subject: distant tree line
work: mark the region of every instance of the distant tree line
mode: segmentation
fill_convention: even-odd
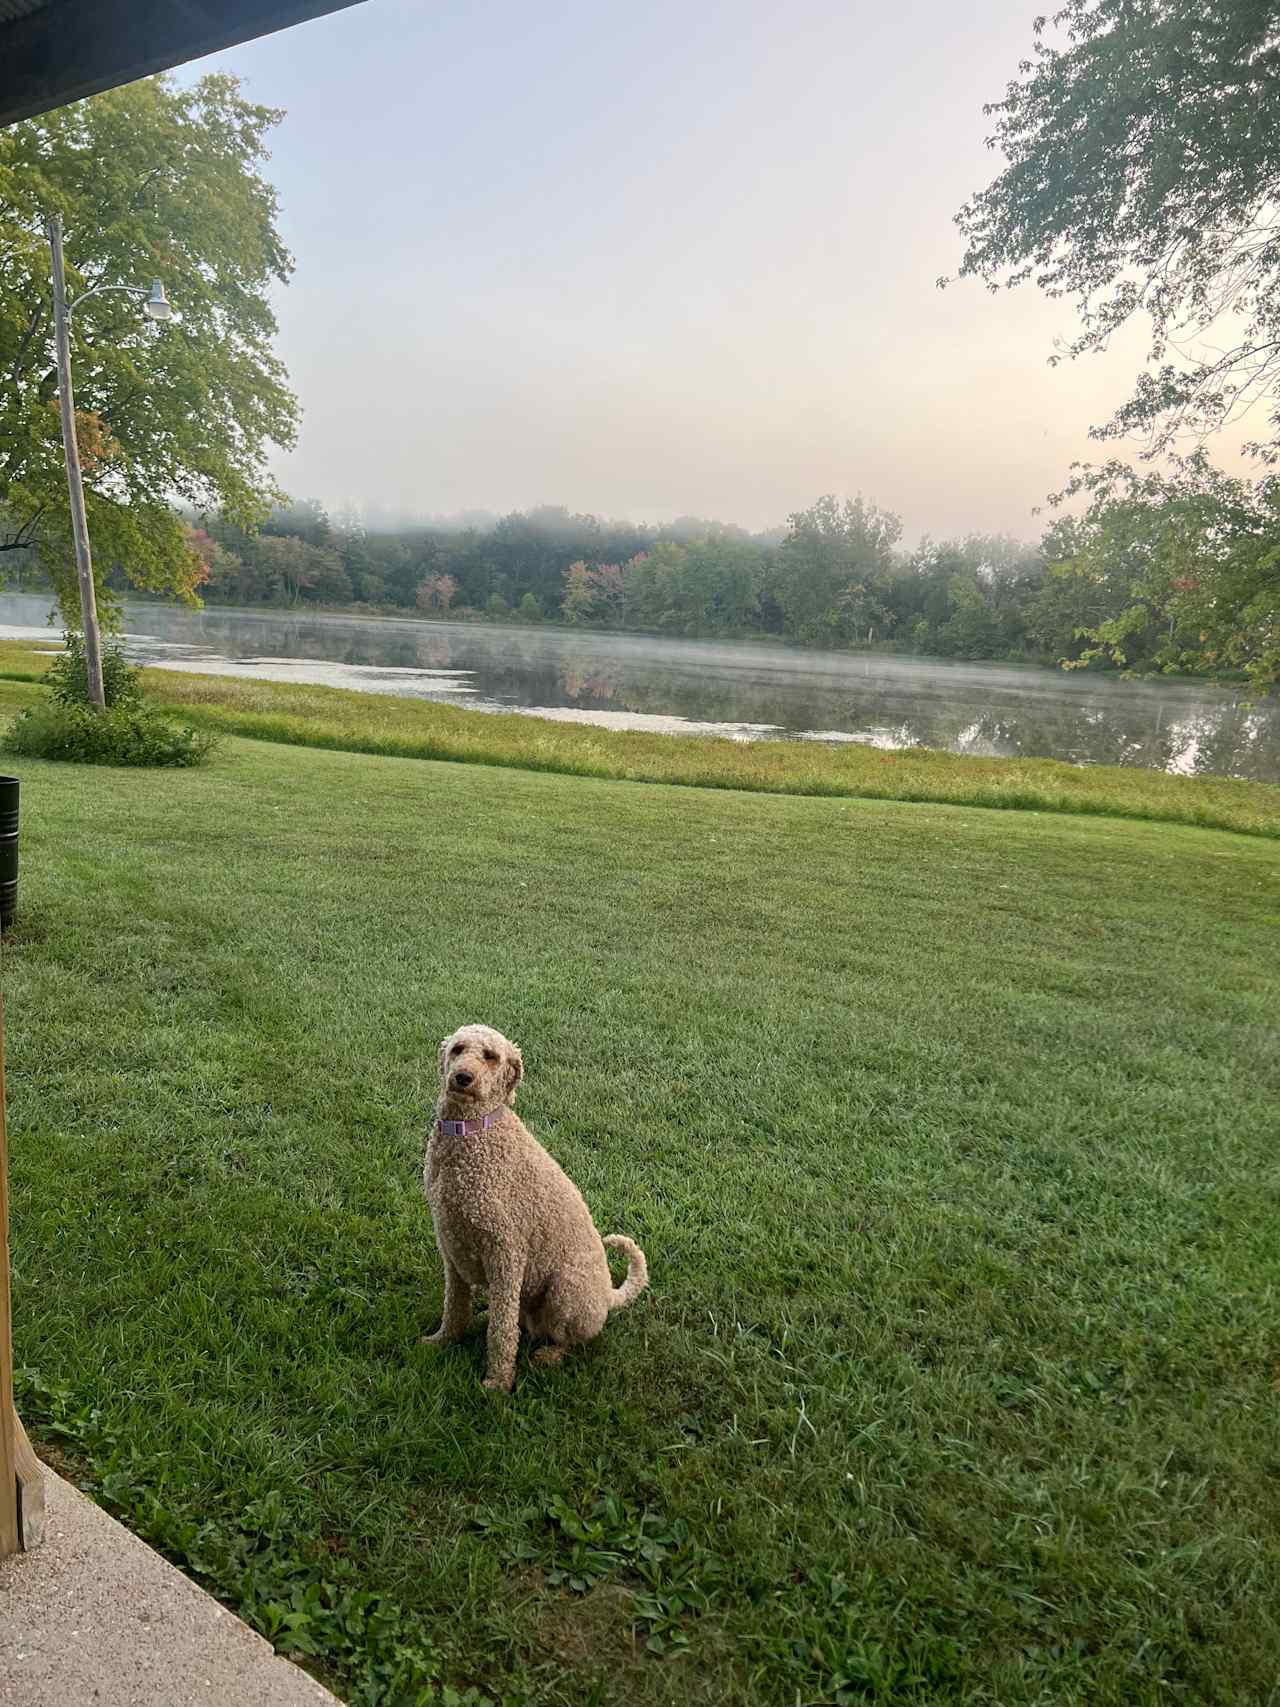
[[[222,518],[192,528],[190,539],[204,566],[201,593],[210,603],[357,607],[462,619],[543,622],[689,636],[776,637],[815,647],[882,647],[963,659],[1022,659],[1141,671],[1240,673],[1264,688],[1280,680],[1280,478],[1244,482],[1225,477],[1199,455],[1172,464],[1170,473],[1140,473],[1116,463],[1079,473],[1064,496],[1084,499],[1081,513],[1058,515],[1037,546],[985,534],[900,549],[900,518],[865,501],[823,498],[771,535],[693,518],[658,527],[612,522],[551,507],[509,514],[489,527],[430,527],[375,533],[352,521],[332,521],[314,500],[278,511],[253,535]]]

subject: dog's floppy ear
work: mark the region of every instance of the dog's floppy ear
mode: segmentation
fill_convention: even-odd
[[[442,1075],[445,1068],[448,1049],[454,1034],[451,1034],[440,1041],[438,1052],[438,1058],[440,1071]]]
[[[518,1045],[511,1043],[505,1069],[508,1095],[512,1094],[523,1078],[523,1061],[521,1052]]]

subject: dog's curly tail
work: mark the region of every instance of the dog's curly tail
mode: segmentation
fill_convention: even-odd
[[[610,1311],[627,1307],[643,1291],[648,1282],[648,1270],[646,1258],[640,1247],[631,1239],[623,1235],[611,1235],[603,1238],[603,1244],[608,1248],[618,1249],[625,1253],[628,1263],[628,1273],[626,1279],[612,1291],[609,1302]]]

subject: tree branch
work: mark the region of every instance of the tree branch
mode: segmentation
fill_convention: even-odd
[[[19,527],[16,533],[8,539],[0,540],[0,552],[30,549],[34,543],[35,530],[42,516],[46,513],[48,505],[41,505],[28,520]]]
[[[20,339],[15,352],[11,369],[15,391],[20,384],[22,359],[27,348],[44,318],[46,310],[43,300],[38,300],[30,318],[27,328]]]

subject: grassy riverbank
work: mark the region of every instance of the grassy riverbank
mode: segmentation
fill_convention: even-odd
[[[45,1448],[144,1533],[359,1703],[426,1701],[443,1682],[518,1704],[750,1707],[790,1703],[1259,1703],[1280,1674],[1274,1134],[1280,849],[1263,839],[1104,818],[624,784],[231,740],[206,771],[159,774],[19,763],[24,788],[22,926],[6,953],[20,1402]],[[494,1404],[479,1390],[480,1344],[441,1356],[416,1343],[440,1309],[440,1271],[417,1178],[437,1038],[472,1017],[492,1020],[526,1047],[525,1116],[579,1180],[602,1225],[638,1236],[653,1266],[653,1291],[558,1372],[521,1371],[514,1401]]]
[[[407,699],[328,688],[150,670],[143,673],[148,694],[199,726],[258,740],[327,749],[495,766],[575,776],[783,794],[928,802],[1044,812],[1097,814],[1198,825],[1280,838],[1280,787],[1218,777],[1184,778],[1133,767],[1077,766],[1053,760],[976,758],[923,749],[884,751],[857,744],[769,741],[741,743],[725,739],[618,732],[518,715],[494,715]],[[0,642],[0,674],[37,680],[49,657],[24,643]]]

